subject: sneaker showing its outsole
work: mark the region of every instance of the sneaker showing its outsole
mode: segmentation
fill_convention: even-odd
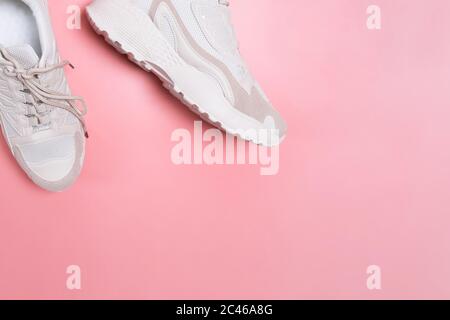
[[[149,17],[142,11],[124,1],[116,0],[95,0],[87,8],[88,19],[94,30],[119,52],[126,55],[132,61],[148,72],[154,73],[163,82],[163,86],[169,90],[174,96],[180,100],[192,111],[211,124],[231,134],[254,143],[270,147],[280,144],[284,137],[279,137],[275,124],[269,119],[263,123],[256,120],[234,108],[226,98],[221,89],[209,76],[190,65],[183,60],[160,32]]]

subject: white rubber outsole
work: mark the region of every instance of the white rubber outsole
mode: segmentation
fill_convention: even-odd
[[[146,71],[154,73],[162,82],[164,87],[192,111],[204,120],[221,129],[231,134],[254,143],[270,147],[278,145],[284,138],[274,137],[275,128],[269,128],[232,107],[217,86],[205,75],[185,62],[173,49],[156,27],[148,16],[134,8],[128,6],[123,2],[116,0],[96,0],[87,7],[87,18],[94,30],[119,52]],[[192,86],[193,78],[196,82],[196,86]],[[204,92],[214,92],[205,96]]]

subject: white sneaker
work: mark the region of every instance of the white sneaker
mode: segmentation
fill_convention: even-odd
[[[86,131],[83,119],[86,109],[82,98],[71,96],[62,67],[69,64],[66,60],[61,62],[58,54],[52,29],[46,0],[0,0],[0,122],[3,133],[14,156],[22,168],[36,184],[49,191],[60,191],[71,185],[79,175],[83,164]],[[81,102],[82,110],[78,109],[76,102]]]
[[[89,20],[96,31],[105,36],[106,40],[136,63],[148,71],[152,71],[162,79],[166,87],[194,111],[228,132],[259,144],[271,146],[279,144],[286,133],[286,124],[274,109],[248,70],[240,55],[236,38],[230,19],[228,0],[95,0],[87,8]]]

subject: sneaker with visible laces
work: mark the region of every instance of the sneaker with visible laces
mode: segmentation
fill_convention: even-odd
[[[103,35],[107,41],[144,69],[155,73],[169,90],[195,112],[206,120],[232,134],[259,144],[270,146],[279,144],[286,134],[286,124],[272,105],[250,73],[239,52],[239,48],[231,22],[228,0],[95,0],[87,8],[90,23],[98,33]]]
[[[83,117],[86,111],[86,107],[82,98],[71,95],[63,69],[69,62],[60,60],[51,24],[46,0],[0,0],[0,122],[3,134],[14,156],[23,170],[38,185],[46,190],[55,192],[60,191],[72,185],[79,175],[84,161],[85,139],[87,134]]]

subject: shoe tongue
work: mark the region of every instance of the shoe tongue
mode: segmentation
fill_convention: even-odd
[[[35,51],[30,45],[26,44],[25,45],[21,45],[10,47],[6,49],[9,54],[25,69],[29,69],[34,67],[38,64],[39,60],[39,58]]]

